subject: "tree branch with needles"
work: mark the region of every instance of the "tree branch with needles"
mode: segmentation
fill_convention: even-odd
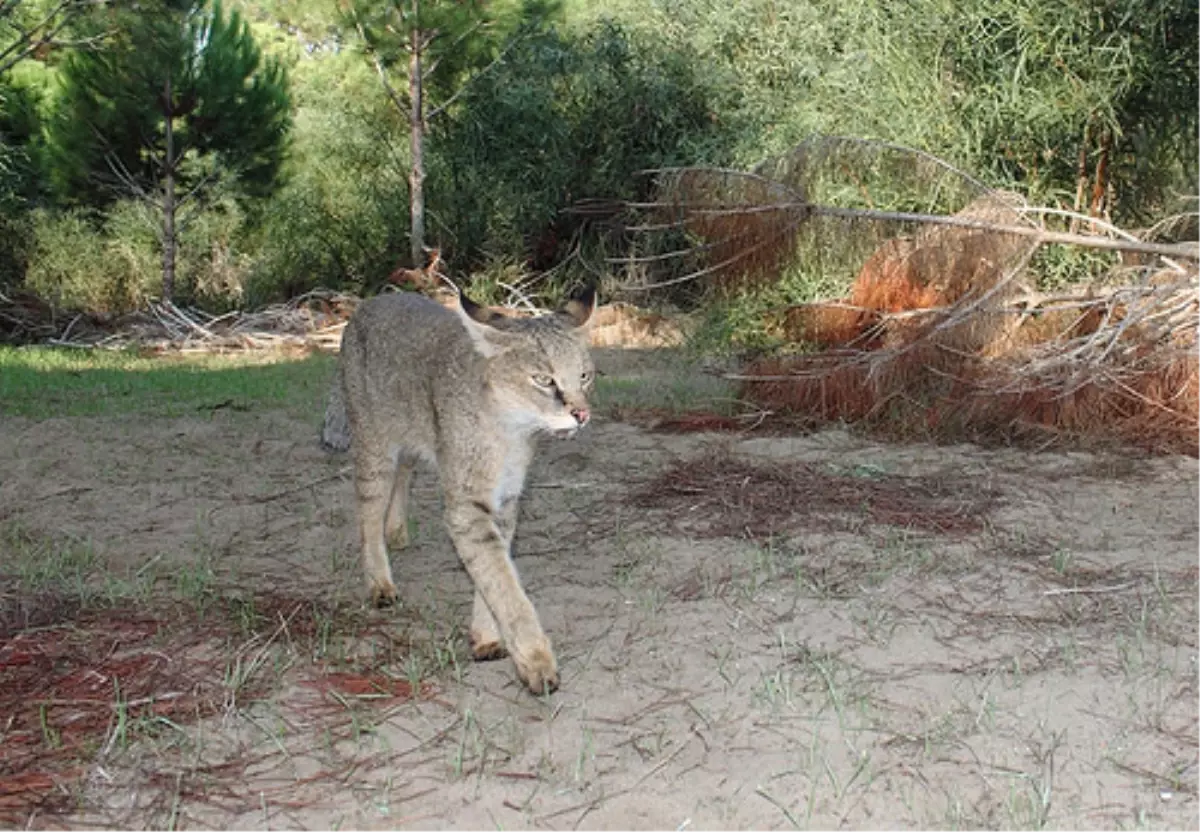
[[[5,24],[16,33],[11,43],[0,49],[0,76],[5,73],[18,63],[45,47],[66,48],[92,47],[102,42],[111,32],[78,39],[64,39],[59,37],[73,19],[89,9],[106,6],[109,0],[60,0],[35,22],[27,26],[18,25],[13,19],[24,0],[3,0],[0,4],[0,24]]]

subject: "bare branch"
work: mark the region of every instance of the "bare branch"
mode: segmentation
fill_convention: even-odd
[[[1039,244],[1054,243],[1073,245],[1087,248],[1145,253],[1196,260],[1200,260],[1200,246],[1194,243],[1167,244],[1151,243],[1134,240],[1115,240],[1110,238],[1049,231],[1043,229],[994,223],[963,217],[943,216],[904,212],[894,212],[839,208],[813,205],[812,213],[830,216],[916,222],[990,231],[1000,233],[1034,238]]]
[[[702,207],[663,201],[628,203],[631,208],[677,209],[691,215],[714,216],[740,216],[781,211],[806,211],[814,215],[948,226],[1035,238],[1038,244],[1051,243],[1074,245],[1086,248],[1144,253],[1200,261],[1200,246],[1194,243],[1169,244],[1146,242],[1128,234],[1122,239],[1050,231],[1034,226],[1003,224],[975,218],[828,206],[797,201],[769,203],[765,205]],[[626,226],[629,231],[655,231],[684,226],[687,221],[686,217],[672,222]]]
[[[446,101],[428,112],[426,120],[432,119],[439,115],[452,105],[455,101],[467,91],[474,82],[485,75],[500,63],[517,44],[522,39],[518,37],[513,39],[489,64],[466,80]]]
[[[117,183],[140,200],[148,203],[158,208],[162,208],[162,202],[154,195],[148,192],[138,180],[128,169],[120,158],[110,152],[105,155],[105,161]]]
[[[11,24],[16,33],[16,39],[0,52],[0,76],[8,71],[17,63],[27,58],[42,46],[68,47],[93,46],[112,33],[107,32],[100,35],[78,40],[61,40],[58,36],[73,18],[90,6],[105,6],[109,0],[60,0],[39,21],[26,28]],[[23,0],[4,0],[0,5],[0,19],[12,15]]]
[[[373,64],[384,88],[390,99],[400,112],[407,114],[409,107],[407,97],[397,92],[390,82],[386,68],[383,64],[378,52],[371,43],[361,22],[356,21],[356,28],[364,44],[372,59]]]
[[[193,186],[186,194],[176,199],[176,222],[177,230],[181,233],[187,229],[195,218],[200,215],[203,207],[203,201],[196,198],[206,187],[212,181],[219,180],[221,175],[219,171],[213,170],[207,173],[198,181]]]
[[[702,270],[668,280],[637,286],[625,286],[625,291],[647,291],[683,283],[717,272],[737,262],[746,258],[771,244],[774,240],[769,238],[741,250],[729,258]],[[633,257],[624,260],[613,260],[609,262],[630,264],[631,265],[643,262],[643,258]],[[800,225],[801,220],[797,219],[785,228],[780,230],[780,234],[789,233]]]

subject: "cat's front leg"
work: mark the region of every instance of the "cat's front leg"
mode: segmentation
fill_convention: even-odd
[[[446,509],[447,527],[460,557],[493,619],[523,682],[535,694],[550,692],[558,687],[557,663],[550,642],[542,628],[536,612],[523,589],[509,555],[509,547],[496,510],[489,499],[473,499],[455,500],[448,497]]]

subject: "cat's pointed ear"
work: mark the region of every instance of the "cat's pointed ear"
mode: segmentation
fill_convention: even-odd
[[[477,352],[485,357],[491,358],[511,345],[510,336],[492,326],[492,322],[504,316],[491,309],[475,303],[459,289],[457,302],[453,307],[470,337]]]
[[[496,318],[501,317],[498,313],[489,308],[475,303],[465,294],[460,290],[458,295],[459,301],[460,312],[471,320],[480,324],[490,325]]]
[[[597,293],[594,285],[589,285],[565,303],[558,313],[565,318],[572,327],[584,327],[589,322],[596,306]]]

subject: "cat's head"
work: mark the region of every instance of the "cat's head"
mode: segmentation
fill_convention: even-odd
[[[475,303],[460,293],[457,310],[478,352],[487,359],[487,382],[504,418],[528,432],[547,431],[564,438],[571,436],[591,419],[587,396],[593,387],[595,370],[588,350],[586,328],[596,305],[596,291],[590,287],[565,303],[557,312],[536,317],[513,317]]]

